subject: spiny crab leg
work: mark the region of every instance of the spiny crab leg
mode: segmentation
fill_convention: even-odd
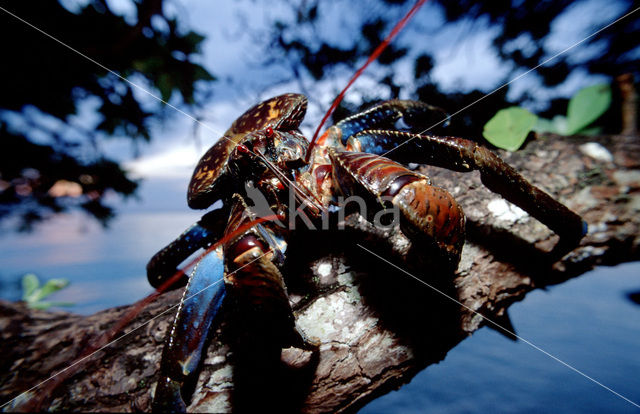
[[[264,223],[284,218],[280,216],[270,216],[249,220],[242,210],[236,208],[232,214],[233,229],[228,228],[224,236],[205,251],[193,271],[183,294],[178,311],[169,332],[169,336],[162,353],[159,381],[154,395],[153,412],[185,412],[186,407],[182,394],[182,387],[195,370],[200,362],[205,342],[215,318],[219,312],[226,294],[227,279],[234,279],[246,272],[250,273],[255,269],[249,269],[255,262],[260,262],[262,268],[269,268],[278,283],[280,274],[267,256],[271,249],[264,248],[256,255],[246,255],[245,251],[253,246],[246,241],[247,237],[258,240],[253,234],[254,228],[259,227]],[[231,246],[235,253],[225,258],[225,254]],[[237,264],[238,256],[247,256],[244,262]],[[233,270],[229,271],[232,262],[235,266]],[[277,289],[282,284],[275,283]],[[237,246],[244,243],[241,248]]]
[[[492,152],[470,140],[456,137],[446,137],[382,130],[365,130],[349,138],[346,146],[348,151],[363,151],[380,155],[388,154],[390,158],[403,163],[416,163],[434,165],[457,171],[466,172],[476,170],[480,172],[482,182],[491,190],[501,195],[509,201],[517,205],[551,229],[568,243],[576,243],[587,233],[587,225],[580,217],[565,206],[529,182],[513,168]],[[408,144],[400,146],[399,145],[410,140]]]

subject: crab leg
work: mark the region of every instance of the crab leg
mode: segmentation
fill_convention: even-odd
[[[178,266],[193,253],[200,248],[205,247],[214,240],[215,236],[221,234],[224,230],[229,213],[227,208],[210,211],[200,220],[184,231],[181,235],[168,245],[153,256],[147,264],[147,274],[150,284],[155,288],[159,287],[164,282],[177,272]],[[187,278],[185,274],[183,277],[173,285],[173,289],[187,284]]]
[[[182,391],[183,386],[200,363],[204,344],[227,292],[231,307],[240,319],[243,331],[256,332],[278,349],[284,345],[305,345],[305,340],[297,330],[282,276],[276,264],[281,261],[279,253],[286,248],[286,243],[265,225],[260,224],[252,225],[252,218],[243,199],[236,195],[237,200],[233,208],[220,246],[205,256],[193,271],[186,288],[162,355],[160,376],[153,403],[153,411],[185,412],[186,406]]]
[[[181,389],[185,381],[195,370],[199,364],[204,343],[210,330],[211,325],[221,306],[225,295],[223,249],[222,245],[208,254],[199,262],[191,275],[163,350],[160,371],[160,378],[154,395],[153,412],[186,412],[186,406],[181,394]]]
[[[346,143],[348,138],[364,130],[379,129],[391,129],[396,127],[396,123],[401,121],[404,127],[414,131],[420,131],[431,127],[435,124],[443,123],[448,118],[448,114],[442,109],[419,101],[401,100],[390,100],[372,107],[362,112],[355,114],[340,121],[328,129],[318,141],[319,146],[327,145],[341,148]]]
[[[428,177],[408,169],[402,165],[384,157],[368,153],[342,152],[330,150],[329,155],[332,161],[334,170],[333,179],[344,195],[369,198],[367,205],[379,205],[380,209],[385,209],[390,203],[399,209],[402,214],[400,224],[403,233],[429,251],[437,253],[431,258],[438,261],[438,265],[445,270],[453,271],[457,268],[464,240],[465,219],[462,210],[453,198],[446,190],[431,185]]]
[[[270,226],[271,223],[263,223],[251,228],[232,241],[225,244],[225,252],[227,268],[225,279],[236,321],[242,320],[243,331],[271,338],[280,346],[305,345],[305,340],[297,331],[284,280],[279,268],[282,264],[283,257],[288,244],[276,230],[278,226]],[[234,195],[238,201],[235,205],[227,229],[227,234],[233,232],[252,219],[252,215],[241,196]]]
[[[509,201],[517,205],[544,224],[569,243],[576,243],[586,234],[587,225],[580,217],[565,206],[529,182],[513,168],[488,149],[478,145],[474,142],[463,138],[433,136],[382,130],[369,130],[358,133],[347,140],[347,150],[370,152],[376,154],[386,154],[393,159],[403,163],[409,162],[433,165],[464,172],[476,170],[480,172],[482,182],[491,190],[501,195]]]

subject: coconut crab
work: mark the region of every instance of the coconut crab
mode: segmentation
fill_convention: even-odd
[[[484,185],[525,210],[569,243],[577,243],[586,232],[586,225],[578,215],[530,183],[491,151],[468,139],[422,134],[441,110],[421,102],[402,100],[387,101],[345,119],[328,129],[317,142],[309,144],[298,128],[306,112],[307,98],[298,94],[286,94],[266,100],[249,109],[234,122],[221,139],[206,152],[197,165],[188,188],[188,205],[196,209],[205,209],[221,198],[224,207],[210,212],[152,258],[147,266],[148,280],[156,288],[176,273],[177,266],[199,248],[214,247],[198,264],[190,277],[180,279],[186,289],[163,351],[160,376],[154,399],[154,410],[185,411],[182,386],[197,369],[206,338],[224,301],[247,310],[256,327],[271,335],[279,346],[315,347],[297,329],[281,271],[286,259],[287,242],[297,223],[311,225],[329,217],[345,206],[339,199],[344,196],[360,198],[369,211],[362,216],[374,222],[381,212],[396,210],[399,219],[397,229],[435,258],[444,271],[454,272],[458,264],[464,240],[465,218],[461,208],[446,190],[432,185],[428,177],[404,166],[409,163],[434,165],[462,172],[479,170]],[[261,195],[268,218],[247,203],[256,192]]]

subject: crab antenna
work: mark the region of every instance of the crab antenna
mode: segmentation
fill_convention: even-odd
[[[342,100],[346,92],[355,81],[369,65],[371,63],[376,60],[379,56],[389,44],[394,37],[400,32],[417,11],[427,0],[418,0],[416,3],[398,23],[394,27],[387,37],[381,42],[367,60],[355,73],[347,84],[334,101],[318,126],[314,134],[307,151],[305,162],[309,163],[309,159],[318,137],[320,131],[328,118],[334,111]]]

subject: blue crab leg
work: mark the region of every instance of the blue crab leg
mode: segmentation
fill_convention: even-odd
[[[404,163],[416,163],[434,165],[457,171],[466,172],[478,170],[485,186],[526,211],[569,243],[576,243],[587,233],[587,225],[579,216],[541,190],[530,183],[513,168],[492,152],[470,140],[456,137],[446,137],[382,130],[366,130],[348,138],[346,147],[348,151],[362,151],[387,156],[394,160]]]
[[[448,118],[448,114],[440,108],[417,101],[403,100],[390,100],[353,115],[342,120],[328,129],[318,142],[319,144],[340,147],[346,144],[348,138],[364,130],[379,129],[405,129],[416,132],[429,128],[436,124],[440,124]]]
[[[427,128],[436,123],[448,119],[448,114],[442,109],[419,101],[401,100],[391,100],[372,107],[366,111],[358,113],[339,121],[336,125],[342,132],[343,145],[349,137],[367,129],[382,129],[381,126],[386,126],[391,127],[402,118],[404,125],[414,131]]]
[[[228,216],[228,209],[224,209],[214,210],[208,213],[199,221],[190,227],[171,243],[154,255],[147,264],[147,274],[149,282],[154,288],[158,287],[178,271],[178,266],[193,253],[200,248],[205,247],[214,240],[215,237],[223,232],[225,227]],[[187,283],[187,277],[183,274],[183,278],[174,284],[172,288],[183,286]]]
[[[162,354],[160,377],[155,393],[153,404],[153,411],[172,412],[186,412],[186,407],[180,391],[182,386],[190,374],[194,372],[200,361],[204,343],[210,330],[212,322],[219,311],[225,296],[223,245],[208,254],[198,263],[189,280]]]
[[[159,381],[157,386],[153,404],[153,411],[185,412],[186,408],[183,386],[197,368],[201,359],[204,344],[226,293],[230,296],[224,302],[230,304],[236,316],[240,317],[242,330],[250,332],[260,331],[269,342],[278,348],[285,344],[308,345],[301,333],[297,330],[284,283],[283,277],[276,263],[280,263],[280,256],[286,248],[286,242],[270,229],[269,225],[255,224],[251,214],[241,196],[236,195],[237,200],[232,209],[224,235],[219,242],[219,247],[206,255],[197,266],[190,277],[179,309],[163,351]]]

